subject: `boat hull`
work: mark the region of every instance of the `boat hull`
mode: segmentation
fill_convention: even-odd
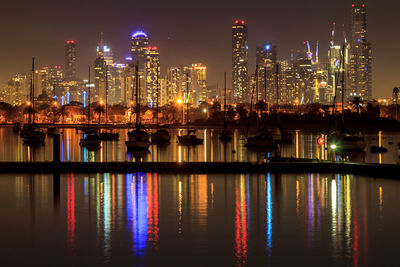
[[[180,145],[187,146],[193,146],[198,145],[203,143],[203,139],[199,138],[196,137],[198,136],[192,135],[184,135],[182,136],[178,136],[178,142]]]

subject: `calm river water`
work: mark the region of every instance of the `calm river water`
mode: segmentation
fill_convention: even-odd
[[[111,264],[121,266],[344,266],[398,266],[400,231],[399,205],[400,201],[400,185],[399,181],[348,176],[337,176],[318,174],[279,175],[190,175],[184,176],[138,173],[125,175],[104,174],[82,175],[69,174],[56,177],[49,175],[0,175],[0,213],[1,259],[4,266],[91,266]]]

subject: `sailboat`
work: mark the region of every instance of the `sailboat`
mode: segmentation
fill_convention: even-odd
[[[38,145],[44,143],[46,136],[46,134],[40,129],[35,124],[35,112],[34,89],[34,77],[35,65],[34,67],[35,60],[36,59],[32,58],[32,68],[31,79],[30,96],[30,100],[28,103],[29,107],[29,111],[28,124],[24,125],[22,130],[21,130],[20,134],[23,139],[24,143],[30,144],[33,145]]]
[[[140,100],[139,81],[139,77],[138,64],[137,64],[135,69],[136,89],[136,95],[135,93],[136,99],[136,117],[135,128],[131,131],[128,132],[128,141],[125,142],[128,151],[137,150],[146,150],[148,149],[150,145],[150,141],[149,140],[150,136],[149,134],[144,128],[141,124],[140,111]],[[131,106],[131,115],[132,113],[132,107],[134,106]],[[133,91],[132,94],[133,96]]]
[[[233,132],[227,129],[227,112],[226,108],[227,104],[226,105],[227,100],[227,96],[226,79],[226,71],[224,74],[224,121],[223,130],[220,135],[220,140],[224,142],[224,141],[227,142],[231,140],[232,140],[233,134]]]
[[[106,127],[105,131],[102,131],[99,136],[101,140],[110,141],[115,141],[119,139],[119,134],[117,133],[113,133],[111,129],[111,131],[107,131],[108,113],[108,67],[105,68],[107,68],[105,74],[106,72],[106,87],[105,94],[105,121]]]
[[[250,149],[272,149],[276,147],[276,143],[273,135],[265,130],[263,130],[260,134],[251,137],[247,137],[247,142],[245,146]],[[254,86],[251,95],[250,114],[252,114],[253,100],[254,90]],[[256,84],[258,87],[258,66],[256,66],[256,75],[255,73],[256,80]],[[265,86],[265,92],[266,90],[266,84]]]
[[[196,145],[201,144],[203,143],[203,139],[197,137],[195,133],[197,132],[194,130],[190,130],[189,127],[189,97],[190,93],[189,88],[189,81],[188,72],[186,75],[186,87],[187,97],[186,101],[187,105],[186,112],[186,118],[187,134],[185,135],[181,135],[177,136],[179,145],[188,146],[192,146]]]
[[[89,69],[89,77],[87,86],[88,90],[88,123],[87,127],[85,131],[86,133],[82,139],[80,141],[80,145],[87,148],[89,150],[98,150],[101,146],[101,140],[96,130],[90,128],[90,104],[91,100],[90,93],[90,85],[91,87],[90,80],[90,66]]]
[[[151,142],[154,143],[169,143],[170,141],[170,135],[167,129],[159,126],[158,118],[159,116],[159,71],[157,68],[157,87],[156,106],[156,123],[157,131],[152,134],[151,135]]]
[[[346,42],[342,49],[341,70],[341,84],[342,106],[342,126],[339,130],[338,126],[333,132],[328,135],[328,143],[331,148],[340,151],[364,151],[366,144],[363,136],[359,136],[352,133],[344,128],[345,117],[344,114],[344,109],[345,79],[345,59],[344,61],[346,50]],[[333,114],[335,118],[335,108],[336,94],[335,94],[333,106]],[[336,84],[335,93],[337,89],[337,82]],[[338,72],[338,76],[340,75]]]

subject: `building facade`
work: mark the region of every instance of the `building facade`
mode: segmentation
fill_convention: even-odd
[[[350,59],[348,72],[349,78],[349,84],[346,96],[351,98],[356,97],[360,97],[364,100],[372,100],[372,54],[371,45],[368,41],[367,34],[367,10],[364,1],[357,0],[353,2],[352,7],[351,41],[350,46]]]
[[[243,103],[249,102],[249,84],[248,61],[248,36],[247,25],[245,21],[236,20],[232,26],[232,86],[233,88],[235,101]]]

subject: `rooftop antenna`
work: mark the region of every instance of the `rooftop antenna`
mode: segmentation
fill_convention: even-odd
[[[306,52],[309,59],[311,59],[312,63],[314,63],[314,61],[312,57],[312,54],[310,45],[308,39],[306,42],[307,48],[307,52]]]
[[[331,35],[331,39],[330,44],[331,42],[331,47],[333,47],[335,42],[335,30],[336,24],[337,23],[333,22],[332,32]]]
[[[345,26],[346,25],[342,24],[342,29],[343,33],[344,43],[347,44],[348,43],[345,30]]]

